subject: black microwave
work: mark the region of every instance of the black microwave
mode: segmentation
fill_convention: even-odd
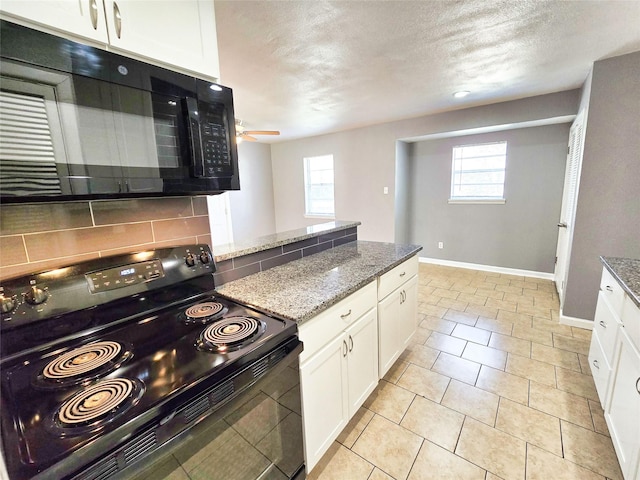
[[[4,203],[139,197],[151,196],[212,194],[239,189],[238,165],[232,92],[229,88],[198,78],[179,73],[1,20],[0,25],[0,201]]]

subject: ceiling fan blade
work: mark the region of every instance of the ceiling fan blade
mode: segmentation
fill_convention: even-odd
[[[240,137],[241,138],[244,140],[252,142],[256,142],[257,140],[257,139],[243,132]]]
[[[245,134],[258,135],[280,135],[280,132],[278,131],[255,130],[245,130],[241,133]]]

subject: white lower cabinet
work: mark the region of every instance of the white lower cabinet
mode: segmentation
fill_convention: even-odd
[[[600,401],[604,410],[604,415],[618,459],[625,480],[640,480],[640,346],[638,340],[640,336],[640,310],[606,269],[603,273],[596,311],[589,355],[589,362]]]
[[[383,377],[409,344],[417,328],[417,292],[418,288],[417,265],[417,257],[413,257],[381,277],[378,290],[381,300],[378,305],[379,353],[379,376]],[[397,287],[384,297],[386,284],[385,275],[395,276]]]
[[[640,478],[640,353],[631,341],[623,327],[618,337],[615,355],[616,360],[612,370],[610,394],[605,411],[605,417],[624,477],[628,480]]]
[[[299,335],[305,346],[300,365],[300,372],[306,469],[309,473],[376,386],[378,382],[378,337],[375,283],[372,283],[299,327]],[[317,340],[330,335],[331,340],[319,346]]]

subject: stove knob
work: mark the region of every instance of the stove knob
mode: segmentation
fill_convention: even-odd
[[[203,264],[207,264],[210,263],[211,259],[211,257],[209,253],[204,251],[200,254],[200,260]]]
[[[190,267],[194,266],[196,262],[196,259],[194,255],[190,253],[186,255],[185,261],[186,265]]]
[[[0,295],[1,311],[6,314],[7,313],[11,312],[17,305],[17,299],[14,295],[14,297],[5,297],[4,295]]]
[[[29,304],[36,305],[41,304],[46,301],[49,295],[46,289],[42,289],[34,285],[30,289],[25,295],[25,299]]]

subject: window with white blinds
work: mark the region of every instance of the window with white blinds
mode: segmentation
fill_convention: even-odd
[[[453,147],[452,164],[452,174],[450,203],[504,203],[504,189],[506,165],[507,142],[498,142],[470,145],[464,145]]]
[[[334,180],[333,155],[322,155],[324,156],[308,157],[304,157],[305,206],[305,215],[309,216],[330,217],[334,217],[335,213],[334,202]]]
[[[44,96],[33,95],[0,90],[0,189],[3,195],[23,195],[27,193],[34,195],[61,194],[61,189],[55,162],[53,141]]]

